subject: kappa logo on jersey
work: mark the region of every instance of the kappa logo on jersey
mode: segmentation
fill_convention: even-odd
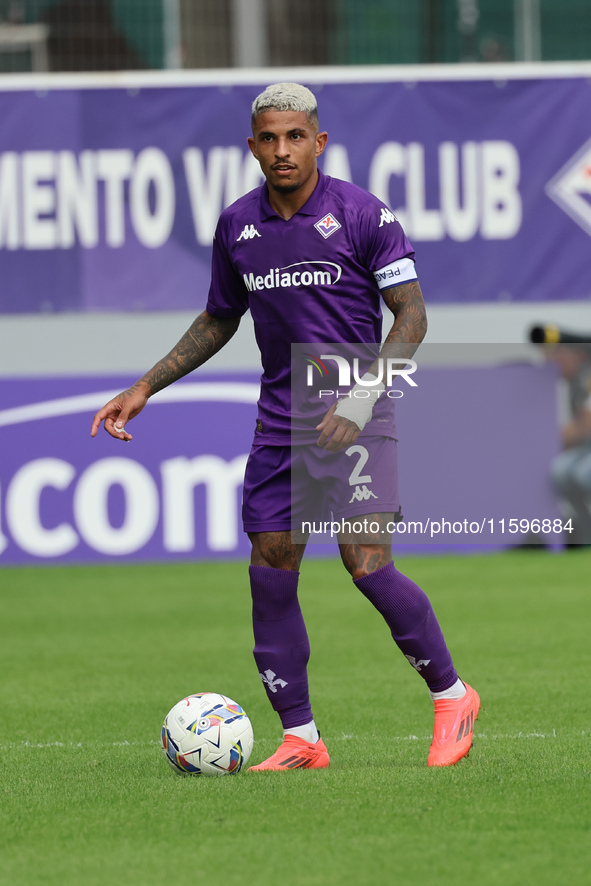
[[[546,192],[551,199],[591,236],[591,138],[559,171],[546,186]]]
[[[264,684],[266,684],[269,690],[273,693],[277,693],[277,687],[283,688],[289,684],[287,682],[277,677],[277,675],[272,670],[268,669],[263,673],[259,674]]]
[[[326,239],[342,227],[341,225],[331,213],[329,213],[313,226],[321,233],[321,235]]]
[[[371,498],[377,499],[379,497],[377,495],[368,489],[366,485],[361,486],[357,485],[349,502],[350,504],[354,501],[365,501]]]
[[[389,224],[398,220],[392,211],[386,208],[382,208],[381,213],[379,227],[381,227],[385,224]]]
[[[261,237],[260,233],[257,230],[253,224],[249,225],[246,225],[240,235],[237,239],[237,242],[241,240],[248,240],[253,239],[256,237]]]

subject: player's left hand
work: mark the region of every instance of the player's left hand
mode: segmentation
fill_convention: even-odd
[[[321,432],[317,442],[318,446],[328,451],[333,452],[341,451],[354,443],[357,439],[361,431],[358,425],[346,418],[334,414],[337,404],[333,404],[316,429]]]

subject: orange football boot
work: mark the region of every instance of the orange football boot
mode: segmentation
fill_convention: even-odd
[[[324,742],[320,739],[315,743],[310,743],[297,736],[288,733],[279,748],[271,757],[257,765],[249,767],[249,771],[281,771],[299,768],[310,769],[326,768],[329,764],[330,758]]]
[[[473,739],[474,723],[477,718],[480,706],[480,698],[476,691],[468,684],[464,684],[467,690],[465,695],[460,699],[439,699],[434,701],[435,711],[435,719],[433,737],[428,759],[428,766],[443,766],[454,765],[462,758],[468,755],[471,748]]]

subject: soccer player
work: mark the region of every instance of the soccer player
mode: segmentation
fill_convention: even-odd
[[[244,480],[243,522],[252,544],[250,579],[253,606],[254,656],[272,706],[280,717],[285,736],[277,752],[251,770],[328,767],[330,757],[315,723],[309,697],[307,671],[310,647],[296,591],[305,544],[292,538],[291,463],[304,460],[303,474],[339,517],[366,516],[382,525],[398,511],[395,463],[395,432],[378,398],[356,397],[357,389],[384,388],[374,361],[348,397],[342,397],[316,420],[315,446],[291,433],[290,347],[294,343],[381,343],[381,297],[395,318],[379,356],[410,358],[426,332],[425,308],[416,274],[413,250],[394,215],[383,203],[359,187],[321,174],[316,162],[326,146],[328,134],[319,130],[316,98],[307,88],[291,82],[270,85],[253,103],[250,148],[264,174],[267,183],[236,201],[220,217],[213,246],[212,277],[207,305],[172,351],[130,388],[111,400],[95,416],[91,434],[95,436],[102,421],[109,435],[127,441],[132,439],[125,425],[144,408],[150,396],[205,363],[232,338],[245,311],[251,311],[263,366],[256,430]],[[428,766],[452,765],[469,753],[480,702],[476,691],[459,679],[431,604],[423,591],[393,565],[390,545],[379,532],[369,538],[338,539],[341,558],[357,587],[383,616],[398,647],[427,684],[436,714]]]

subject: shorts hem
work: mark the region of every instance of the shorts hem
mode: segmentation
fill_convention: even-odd
[[[396,504],[375,506],[367,505],[364,507],[358,507],[339,512],[339,514],[334,516],[335,521],[372,514],[392,513],[395,515],[400,514],[401,508],[400,504],[397,501]]]
[[[243,527],[245,532],[248,533],[283,531],[291,531],[291,522],[279,521],[263,521],[261,522],[244,522]]]

